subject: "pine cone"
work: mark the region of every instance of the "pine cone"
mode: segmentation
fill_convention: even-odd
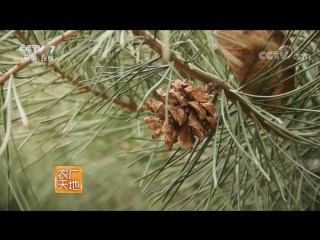
[[[216,127],[218,115],[216,113],[216,108],[210,100],[210,94],[214,89],[213,85],[209,84],[205,87],[201,85],[199,86],[194,86],[192,81],[188,80],[181,81],[177,79],[171,85],[168,98],[168,124],[165,120],[165,109],[166,93],[161,89],[156,90],[158,97],[158,101],[149,98],[147,101],[147,109],[156,114],[159,117],[145,117],[144,119],[149,129],[155,130],[152,136],[153,139],[157,138],[164,134],[165,134],[165,146],[168,150],[172,149],[174,143],[179,142],[181,147],[185,149],[190,149],[195,141],[194,135],[200,139],[209,136],[210,130]]]

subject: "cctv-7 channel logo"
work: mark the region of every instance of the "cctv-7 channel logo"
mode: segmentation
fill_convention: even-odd
[[[24,59],[27,59],[29,56],[30,55],[32,61],[35,61],[37,57],[33,53],[40,52],[42,53],[44,51],[45,45],[39,46],[41,45],[21,45],[19,48],[20,52],[27,54],[29,55],[24,55]],[[51,61],[53,60],[53,56],[51,55],[53,52],[55,48],[55,46],[50,46],[51,50],[50,51],[50,55],[48,55],[42,54],[40,58],[42,62],[43,61]]]

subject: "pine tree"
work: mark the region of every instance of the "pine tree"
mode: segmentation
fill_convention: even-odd
[[[200,31],[196,30],[170,31],[123,30],[119,31],[76,30],[64,31],[56,30],[34,31],[0,31],[1,138],[0,157],[2,178],[6,180],[7,186],[1,186],[1,209],[13,209],[12,202],[21,210],[74,209],[103,209],[107,201],[111,209],[148,209],[175,210],[319,210],[320,138],[319,127],[320,97],[318,64],[320,35],[318,31]],[[54,165],[84,165],[84,191],[82,196],[53,194],[53,169]],[[140,189],[117,199],[113,198],[115,190],[110,190],[115,183],[126,184],[134,180],[135,184],[126,186],[125,190]],[[75,205],[75,198],[81,204]]]

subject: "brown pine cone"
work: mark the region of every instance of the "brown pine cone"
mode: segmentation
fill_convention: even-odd
[[[181,147],[185,149],[191,149],[195,140],[195,136],[201,139],[209,136],[210,130],[216,127],[218,115],[216,113],[216,108],[210,100],[210,94],[214,89],[213,85],[201,86],[194,86],[192,81],[188,80],[181,81],[177,79],[171,85],[168,98],[168,124],[165,120],[165,108],[166,94],[162,89],[158,89],[156,92],[158,96],[158,101],[149,98],[147,101],[147,109],[156,114],[159,117],[145,117],[144,119],[149,129],[155,130],[151,137],[154,139],[164,134],[165,134],[165,145],[168,150],[172,149],[174,143],[179,142]]]

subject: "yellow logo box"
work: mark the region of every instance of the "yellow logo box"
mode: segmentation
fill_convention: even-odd
[[[60,193],[73,194],[82,193],[82,166],[56,166],[54,167],[55,187],[55,193]]]

